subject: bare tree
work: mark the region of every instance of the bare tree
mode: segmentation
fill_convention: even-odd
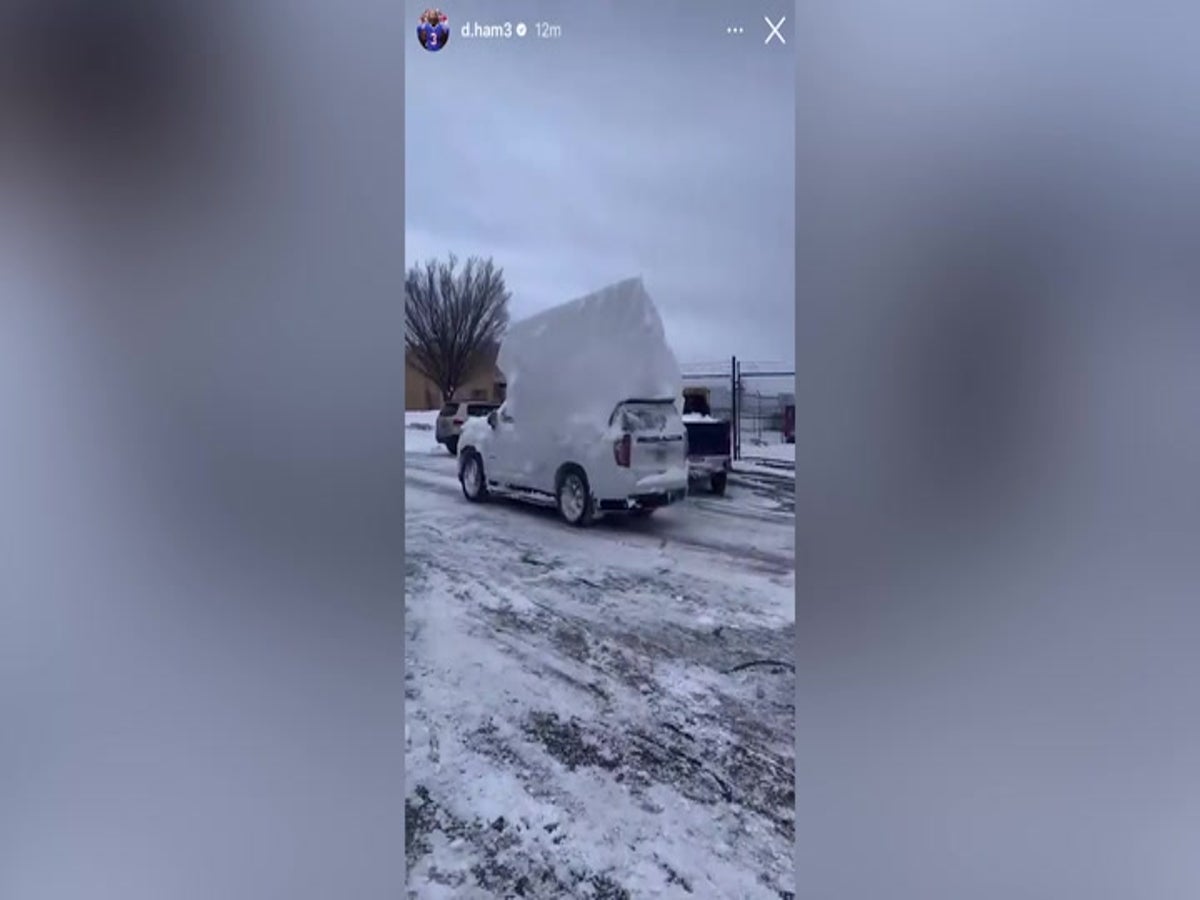
[[[442,394],[443,402],[449,402],[461,386],[485,361],[486,354],[499,340],[508,322],[507,304],[511,294],[505,288],[503,273],[491,259],[469,258],[457,273],[457,258],[452,254],[446,262],[431,259],[410,269],[406,277],[406,360],[436,385]]]

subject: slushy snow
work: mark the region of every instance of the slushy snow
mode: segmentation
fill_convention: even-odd
[[[773,900],[793,894],[795,676],[766,666],[730,671],[752,659],[791,659],[795,641],[794,482],[780,476],[748,478],[731,473],[727,496],[697,495],[642,522],[617,517],[585,532],[562,527],[556,516],[531,508],[465,503],[456,476],[457,460],[434,443],[428,413],[406,413],[405,536],[406,854],[409,898],[553,897],[594,898],[643,897]]]

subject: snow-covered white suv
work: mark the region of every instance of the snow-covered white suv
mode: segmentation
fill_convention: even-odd
[[[485,419],[471,419],[463,426],[459,444],[459,479],[466,499],[478,503],[495,493],[556,506],[563,519],[575,526],[584,526],[605,513],[625,513],[640,517],[685,498],[688,484],[686,430],[674,399],[650,400],[626,400],[617,404],[607,423],[573,422],[562,428],[548,428],[544,421],[525,423],[514,421],[505,404]]]

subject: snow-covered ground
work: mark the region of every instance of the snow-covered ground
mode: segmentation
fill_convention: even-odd
[[[434,429],[440,410],[406,411],[406,453],[430,449],[436,446],[434,439]]]
[[[410,897],[634,897],[775,898],[791,896],[793,889],[794,674],[764,660],[792,661],[794,642],[794,482],[778,475],[733,475],[726,498],[697,496],[648,520],[605,520],[586,530],[568,528],[553,512],[506,502],[468,504],[455,478],[455,459],[433,441],[433,413],[409,413],[406,434],[406,696],[407,754],[406,844]]]
[[[791,463],[795,463],[795,444],[789,444],[784,442],[782,433],[776,432],[755,433],[745,428],[741,438],[741,453],[744,458],[752,458]]]
[[[749,476],[761,476],[780,475],[794,479],[795,461],[795,444],[784,443],[782,434],[777,432],[765,432],[758,434],[748,432],[743,434],[741,441],[740,459],[734,462],[734,471]]]
[[[794,453],[789,455],[779,454],[775,456],[750,456],[744,447],[742,457],[732,463],[735,474],[746,476],[770,476],[787,478],[790,485],[794,485],[795,461]]]
[[[795,458],[795,445],[786,443],[758,444],[743,442],[741,448],[742,458],[748,458],[787,462],[794,464]]]

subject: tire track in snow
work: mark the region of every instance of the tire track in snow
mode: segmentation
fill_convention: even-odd
[[[781,628],[755,624],[754,604],[782,587],[761,575],[746,575],[739,596],[729,591],[725,571],[687,571],[703,554],[670,551],[680,541],[630,529],[571,531],[550,515],[468,505],[445,483],[418,491],[457,495],[454,507],[422,506],[406,541],[413,572],[406,602],[412,627],[406,653],[415,676],[409,714],[438,734],[438,759],[482,760],[479,771],[505,773],[505,805],[531,809],[496,828],[485,797],[463,800],[465,777],[436,766],[429,754],[432,737],[420,737],[412,761],[410,872],[461,897],[479,889],[508,896],[780,896],[791,876],[793,675],[720,674],[749,655],[790,656],[794,623]],[[456,852],[466,861],[453,873],[439,867]],[[620,823],[594,823],[598,810],[612,810]],[[473,656],[491,660],[474,677]],[[676,837],[679,820],[691,834],[683,843]],[[627,842],[647,849],[631,855]]]

